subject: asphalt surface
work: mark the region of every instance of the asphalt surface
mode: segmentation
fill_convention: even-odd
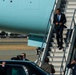
[[[36,51],[34,50],[0,50],[0,60],[10,60],[12,56],[13,57],[17,57],[16,56],[21,54],[22,53],[26,53],[26,58],[29,59],[29,60],[34,62],[37,58],[39,56],[36,55]]]
[[[25,38],[3,38],[5,39],[0,39],[0,60],[10,60],[12,56],[13,57],[17,57],[16,56],[21,54],[22,53],[26,53],[26,58],[29,59],[29,60],[34,62],[38,57],[36,54],[36,47],[27,46],[27,39]]]

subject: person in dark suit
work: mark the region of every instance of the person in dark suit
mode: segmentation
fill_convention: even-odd
[[[50,74],[54,74],[55,73],[55,69],[53,65],[51,64],[49,64],[49,59],[50,58],[46,57],[43,64],[42,63],[41,68],[45,71]]]
[[[76,75],[76,55],[74,58],[74,60],[73,60],[68,64],[67,65],[68,70],[70,67],[72,71],[72,75]]]
[[[20,55],[22,56],[22,60],[24,60],[28,61],[30,60],[26,59],[26,55],[27,54],[23,53]]]
[[[53,22],[55,25],[56,37],[59,50],[60,49],[64,48],[63,47],[62,44],[63,46],[63,28],[66,26],[64,25],[66,22],[66,18],[64,14],[62,13],[61,12],[60,8],[59,8],[57,9],[56,10],[56,15],[55,13]]]
[[[6,62],[2,62],[2,64],[0,64],[0,75],[7,75],[7,73]]]

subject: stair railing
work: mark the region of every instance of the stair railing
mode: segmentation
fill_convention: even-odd
[[[65,75],[72,75],[72,68],[68,68],[68,66],[66,66],[65,71]],[[73,59],[74,61],[74,56],[76,52],[75,50],[72,50],[71,57],[69,63],[70,64]],[[76,25],[75,27],[75,33],[76,31]],[[75,37],[76,37],[76,36],[75,35]]]
[[[67,64],[69,63],[70,64],[73,59],[74,61],[74,58],[76,51],[74,50],[74,46],[73,49],[68,57],[69,57],[69,62]],[[66,65],[65,71],[65,75],[72,75],[72,68],[68,68]],[[76,32],[76,23],[74,22],[75,25],[73,30],[74,32],[73,37],[72,41],[73,39],[74,44],[75,44]],[[71,42],[71,44],[72,44],[72,43]]]
[[[75,18],[76,9],[74,10],[73,17],[72,17],[72,21],[71,22],[70,28],[68,33],[67,40],[66,40],[66,44],[65,47],[63,51],[64,51],[64,54],[63,54],[63,59],[62,59],[61,67],[60,67],[60,75],[63,75],[63,72],[64,71],[67,64],[67,60],[68,60],[68,55],[70,59],[70,56],[69,55],[71,54],[69,54],[70,52],[69,51],[71,51],[73,47],[72,45],[74,43],[74,39],[75,39],[75,34],[74,34],[75,33],[74,30],[76,29],[73,27],[73,24],[75,26],[75,19],[74,19]],[[67,47],[69,47],[69,49],[67,55],[65,56],[66,53]],[[72,34],[71,34],[71,30],[73,29]],[[70,37],[72,37],[70,38]],[[73,27],[73,28],[72,27]],[[70,43],[71,43],[71,44]],[[70,44],[70,45],[69,44]],[[65,62],[65,63],[64,62]]]
[[[57,5],[58,4],[58,1],[60,1],[60,0],[55,0],[54,6],[54,5],[48,21],[49,20],[47,25],[47,27],[45,32],[45,35],[43,40],[42,46],[41,46],[40,53],[38,59],[36,60],[36,63],[41,62],[39,64],[40,67],[44,63],[44,59],[45,59],[49,47],[49,43],[51,39],[51,36],[54,28],[54,25],[53,25],[53,17],[55,12],[55,9],[56,9]],[[48,29],[49,26],[51,27]],[[43,48],[45,49],[42,51]],[[51,25],[51,26],[50,25]],[[47,37],[47,38],[46,37]],[[45,46],[44,46],[45,45]]]
[[[50,23],[51,25],[49,30],[48,33],[46,41],[46,44],[43,52],[42,52],[40,65],[38,66],[41,66],[44,62],[44,60],[46,56],[49,49],[50,43],[52,36],[53,31],[54,29],[53,18],[56,8],[59,7],[59,6],[61,2],[61,0],[55,0],[55,1],[51,14],[49,19],[48,24]]]

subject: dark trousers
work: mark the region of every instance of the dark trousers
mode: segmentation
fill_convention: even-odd
[[[62,47],[63,41],[63,27],[59,25],[60,26],[55,26],[56,35],[57,43],[59,47]]]

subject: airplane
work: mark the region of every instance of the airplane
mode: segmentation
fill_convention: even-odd
[[[46,28],[47,30],[47,32],[50,26],[50,22],[49,25],[48,24],[48,22],[50,17],[51,11],[52,13],[53,6],[55,2],[55,0],[44,0],[46,1],[42,0],[0,0],[0,30],[8,31],[10,32],[23,34],[27,34],[29,35],[28,38],[28,45],[33,46],[35,46],[40,47],[42,43],[43,39],[43,38],[45,34]],[[48,26],[48,28],[46,27]]]

